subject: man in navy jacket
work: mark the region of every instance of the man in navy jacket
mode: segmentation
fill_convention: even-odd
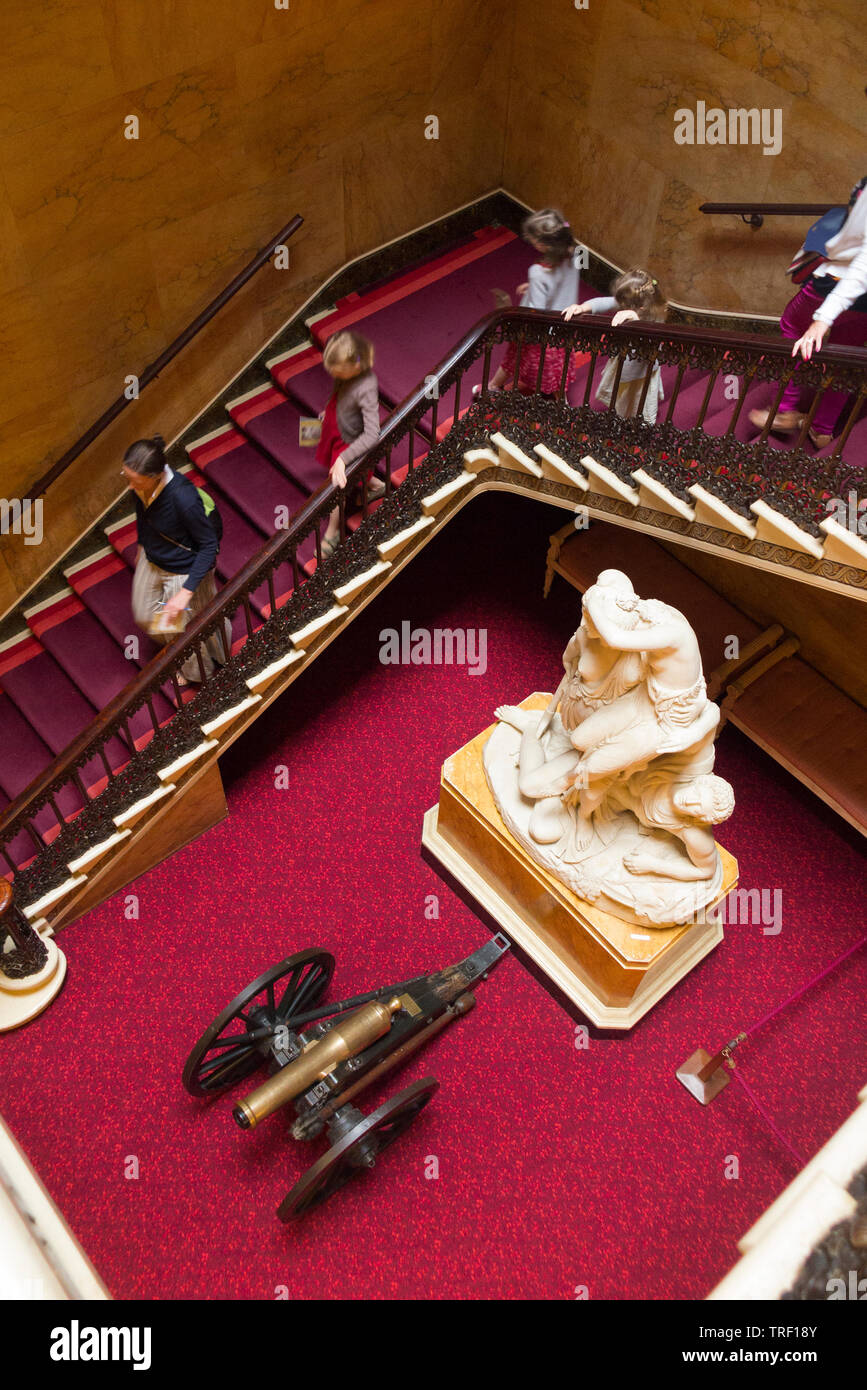
[[[207,605],[215,595],[214,567],[219,546],[218,532],[206,513],[199,492],[187,478],[171,469],[165,461],[164,444],[160,436],[138,441],[125,452],[122,473],[134,495],[139,548],[133,585],[132,604],[135,622],[163,644],[184,628],[190,617]],[[200,649],[205,678],[213,672],[214,663],[226,660],[219,631]],[[195,654],[185,664],[178,679],[182,685],[202,678]],[[225,624],[226,651],[230,651],[231,629],[227,620]]]

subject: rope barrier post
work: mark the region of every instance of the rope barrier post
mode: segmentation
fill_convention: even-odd
[[[709,1104],[727,1085],[734,1067],[732,1056],[733,1049],[768,1023],[824,980],[855,953],[867,944],[867,935],[858,940],[819,973],[803,985],[793,994],[773,1008],[747,1030],[738,1035],[711,1057],[704,1048],[700,1048],[688,1057],[677,1071],[676,1076],[697,1100],[704,1105]],[[757,1100],[751,1095],[754,1104],[758,1105]]]
[[[700,1048],[690,1055],[676,1072],[677,1078],[701,1104],[708,1105],[729,1083],[733,1068],[732,1051],[747,1036],[743,1031],[712,1056],[704,1048]]]

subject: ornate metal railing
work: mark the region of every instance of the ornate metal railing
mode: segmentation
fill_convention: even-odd
[[[111,405],[65,453],[30,487],[27,500],[35,500],[65,471],[142,392],[197,335],[252,277],[266,264],[277,249],[287,243],[303,223],[303,218],[297,213],[248,263],[186,328],[137,378],[137,396],[121,394]]]
[[[745,517],[753,500],[761,496],[803,528],[816,534],[829,497],[846,497],[864,474],[844,457],[851,432],[867,393],[867,352],[850,348],[826,349],[809,363],[793,362],[787,342],[691,327],[633,323],[613,329],[608,320],[584,315],[569,323],[555,315],[515,309],[497,311],[475,326],[394,412],[372,452],[349,468],[346,492],[324,483],[284,530],[275,534],[172,644],[162,650],[139,674],[0,816],[0,850],[24,901],[33,901],[68,877],[68,862],[116,832],[112,817],[161,786],[156,772],[202,742],[202,726],[250,695],[245,681],[288,651],[289,636],[334,606],[333,590],[377,562],[377,545],[420,518],[422,498],[462,471],[465,450],[485,444],[499,428],[528,450],[541,441],[576,460],[589,451],[626,482],[640,465],[680,497],[700,481]],[[734,437],[749,386],[774,382],[773,409],[793,372],[817,394],[794,448],[787,451],[770,446],[767,426],[750,442]],[[647,364],[639,412],[656,363],[671,368],[672,380],[656,424],[618,417],[613,406],[624,365],[629,356]],[[803,446],[819,399],[830,389],[850,394],[841,434],[830,457],[818,457]],[[201,661],[204,642],[221,638],[226,617],[240,626],[241,639],[230,652],[223,635],[225,663],[183,704],[177,676],[189,659]],[[554,394],[538,394],[548,353],[563,349],[590,355],[586,384],[575,406],[566,401],[567,356]],[[705,430],[710,402],[720,376],[743,383],[714,434]],[[492,357],[509,341],[517,347],[513,378],[502,392],[490,391]],[[598,366],[610,356],[618,361],[611,405],[603,410],[592,407]],[[339,509],[340,545],[323,564],[320,535],[334,506]],[[143,707],[149,711],[154,736],[136,752],[129,720]],[[523,359],[530,348],[540,348],[534,392],[517,391]],[[386,496],[374,511],[369,508],[367,473],[374,465],[386,480]],[[173,691],[177,712],[161,727],[153,700],[158,690]],[[257,629],[250,596],[264,584],[270,599],[270,617]],[[76,788],[83,807],[72,820],[64,819],[57,798],[69,787]],[[285,564],[292,571],[292,595],[278,609],[276,572]],[[113,768],[106,748],[114,738],[124,739],[131,755],[123,768]],[[105,775],[99,795],[88,793],[81,771],[94,763]],[[688,427],[678,427],[673,419],[687,389],[695,402]],[[347,527],[349,500],[360,490],[361,523],[355,531]],[[54,840],[34,823],[39,816],[53,821]],[[32,847],[33,861],[19,871],[22,845]],[[304,562],[315,555],[318,566],[310,575]],[[477,399],[470,392],[474,382],[482,388]]]

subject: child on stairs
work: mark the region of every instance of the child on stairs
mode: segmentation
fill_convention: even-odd
[[[559,211],[548,208],[529,215],[522,224],[522,236],[541,256],[541,260],[530,266],[527,283],[518,287],[521,307],[553,312],[563,309],[577,299],[579,283],[579,244],[573,236],[570,225]],[[522,351],[517,389],[524,393],[536,393],[541,349],[540,345],[525,345]],[[563,373],[565,349],[547,347],[540,388],[542,394],[553,395],[559,388]],[[509,344],[501,364],[490,380],[489,389],[498,390],[511,385],[514,375],[517,352],[516,344]],[[572,354],[567,374],[567,387],[575,375],[576,366]],[[478,395],[481,388],[474,388],[474,394]]]
[[[378,381],[373,371],[374,349],[368,339],[353,331],[343,330],[329,337],[323,355],[323,365],[336,384],[322,417],[322,430],[315,457],[329,473],[333,485],[344,489],[346,485],[346,468],[366,454],[380,437]],[[339,511],[336,507],[330,515],[322,545],[323,559],[331,555],[339,542]],[[385,492],[384,482],[368,474],[368,497],[379,497]]]
[[[564,310],[564,317],[568,320],[581,313],[604,314],[615,310],[612,326],[634,320],[661,320],[665,318],[666,302],[656,279],[643,269],[633,268],[616,277],[611,287],[611,294],[571,305]],[[628,354],[623,361],[615,406],[616,413],[623,418],[633,418],[637,413],[649,364],[634,354]],[[648,423],[656,423],[659,402],[664,398],[659,363],[653,363],[642,412],[643,419]],[[596,399],[606,405],[610,405],[619,358],[611,357],[606,365],[596,392]]]

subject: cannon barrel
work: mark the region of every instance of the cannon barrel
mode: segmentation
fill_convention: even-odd
[[[301,1055],[236,1104],[233,1110],[233,1116],[240,1128],[251,1129],[281,1106],[301,1094],[334,1070],[338,1064],[356,1056],[389,1031],[393,1014],[401,1008],[400,998],[393,997],[386,1002],[370,1002],[355,1010],[330,1029],[324,1037],[308,1043]]]

